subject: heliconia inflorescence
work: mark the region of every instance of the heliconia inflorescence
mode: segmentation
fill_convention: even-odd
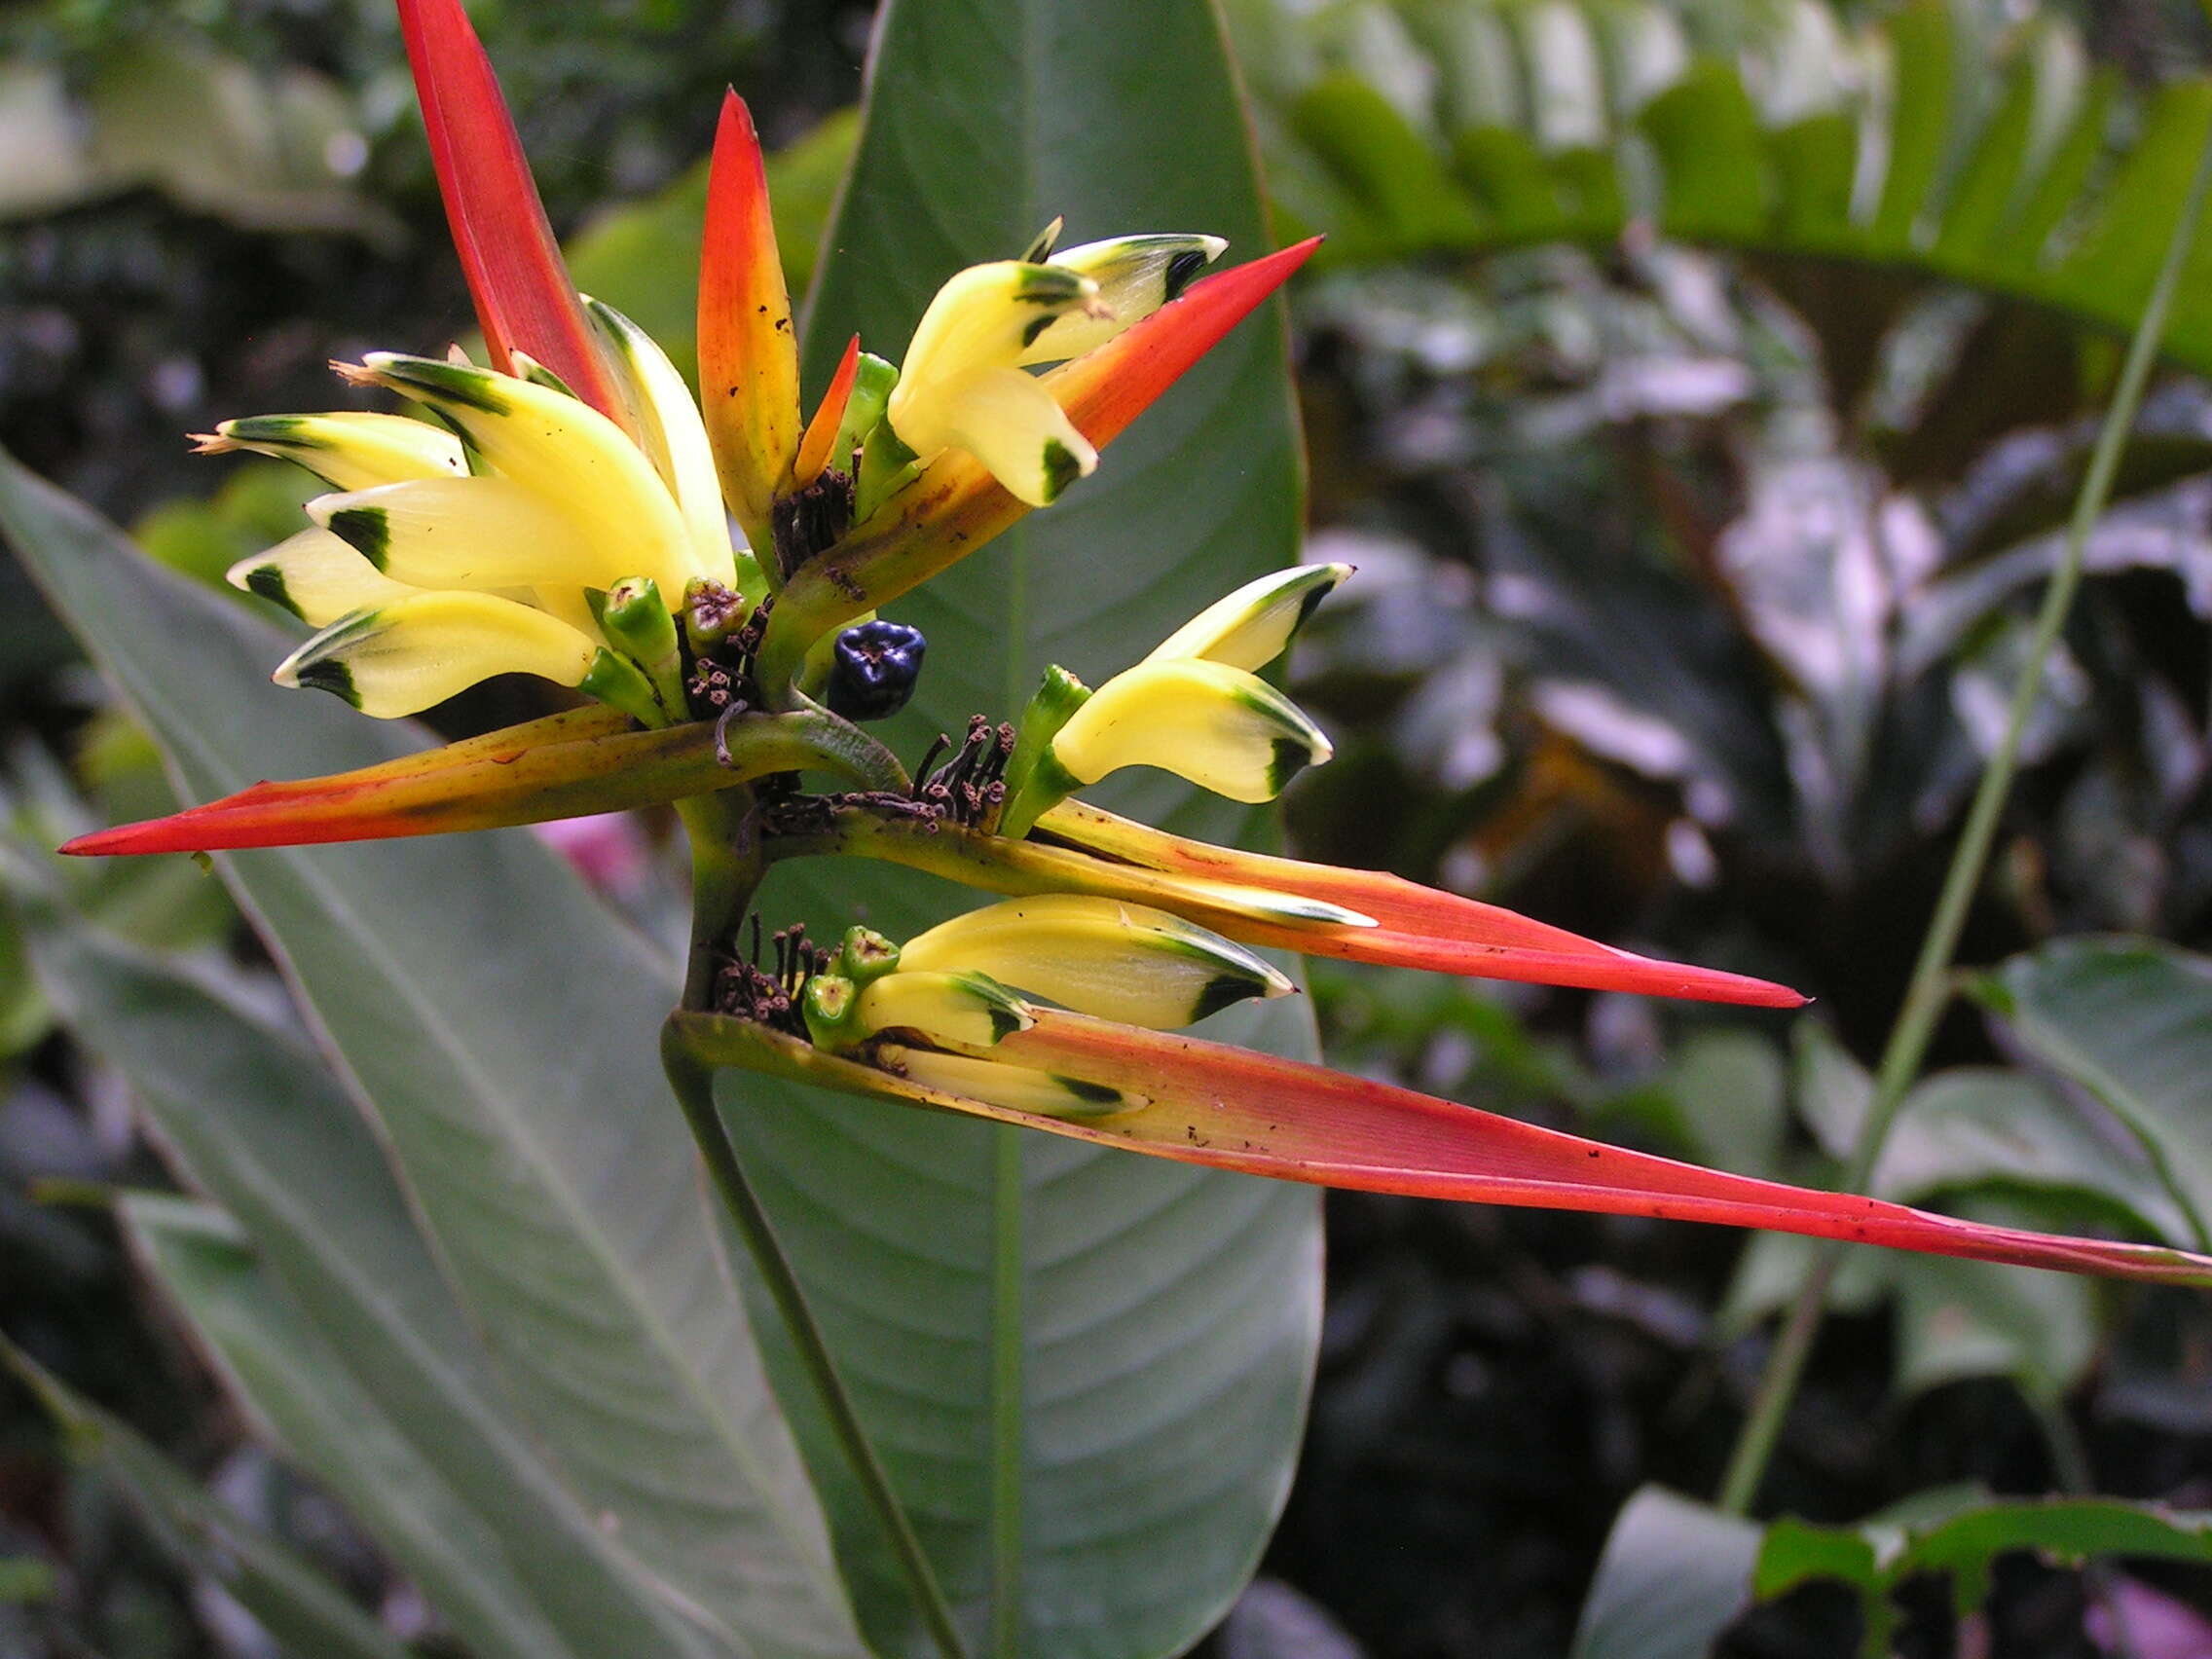
[[[1111,440],[1297,269],[1311,242],[1206,276],[1226,244],[1199,233],[1124,235],[1057,251],[1058,221],[1018,253],[947,275],[896,365],[852,342],[812,415],[802,409],[794,331],[752,118],[733,92],[720,112],[706,212],[699,321],[701,403],[643,331],[570,284],[482,53],[457,0],[400,0],[438,173],[492,362],[375,352],[338,372],[412,411],[260,417],[225,423],[200,447],[282,456],[326,481],[302,531],[229,574],[315,630],[276,670],[279,682],[332,690],[372,716],[409,715],[495,674],[535,674],[599,704],[346,775],[275,785],[71,842],[72,854],[185,852],[447,832],[664,802],[683,805],[705,880],[686,995],[668,1031],[687,1055],[1192,1162],[1377,1191],[1716,1221],[2114,1275],[2212,1284],[2212,1260],[2145,1246],[2026,1234],[1671,1163],[1182,1032],[1233,1004],[1295,991],[1266,949],[1482,977],[1788,1009],[1805,999],[1767,980],[1641,957],[1485,903],[1392,877],[1194,842],[1102,811],[1077,793],[1124,767],[1159,767],[1239,802],[1267,801],[1332,749],[1319,725],[1260,675],[1351,569],[1326,564],[1267,574],[1225,596],[1095,688],[1057,667],[1004,723],[980,714],[910,771],[857,724],[903,707],[927,657],[918,630],[875,613],[1097,468]],[[901,942],[854,927],[831,948],[786,929],[765,947],[745,904],[767,864],[828,854],[901,863],[1000,897]]]

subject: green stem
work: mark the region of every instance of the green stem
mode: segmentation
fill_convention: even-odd
[[[663,1067],[718,1194],[769,1294],[862,1493],[880,1526],[941,1659],[967,1659],[948,1603],[855,1407],[796,1272],[743,1167],[713,1096],[714,1062],[695,1052],[674,1019],[662,1031]],[[764,866],[751,790],[740,787],[678,802],[692,848],[694,874],[693,912],[682,1012],[709,1010],[718,950],[726,947],[750,904]]]
[[[788,689],[793,708],[765,719],[770,722],[800,732],[816,754],[809,763],[834,770],[860,783],[864,789],[902,794],[910,792],[912,780],[901,761],[877,739],[793,686]]]
[[[965,1659],[965,1649],[954,1624],[951,1609],[914,1529],[864,1426],[794,1269],[741,1163],[712,1095],[713,1070],[694,1059],[679,1028],[664,1027],[663,1064],[718,1192],[769,1294],[866,1504],[874,1514],[941,1659]]]
[[[2170,236],[2158,278],[2139,321],[2072,512],[2062,555],[2046,592],[2001,738],[1984,768],[1879,1068],[1873,1100],[1843,1181],[1843,1191],[1864,1192],[1906,1092],[1918,1075],[1954,985],[1952,965],[1971,903],[1979,888],[2000,818],[2015,775],[2024,732],[2041,691],[2044,675],[2081,581],[2088,535],[2108,502],[2117,467],[2135,419],[2212,181],[2212,144],[2205,146]],[[1828,1285],[1849,1244],[1830,1241],[1815,1252],[1765,1371],[1721,1486],[1720,1508],[1741,1516],[1751,1508],[1818,1330]]]
[[[996,1202],[993,1213],[991,1433],[993,1447],[991,1511],[992,1598],[990,1650],[995,1659],[1020,1659],[1022,1624],[1021,1573],[1023,1523],[1024,1380],[1021,1330],[1023,1284],[1023,1194],[1022,1130],[1007,1124],[993,1127],[993,1181]]]
[[[676,803],[692,850],[693,879],[692,915],[681,1007],[689,1013],[711,1009],[717,952],[733,940],[765,867],[753,790],[740,784],[719,793],[688,797]]]

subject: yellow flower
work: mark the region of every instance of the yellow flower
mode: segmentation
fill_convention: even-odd
[[[682,718],[664,680],[657,692],[602,624],[598,596],[646,581],[671,609],[700,581],[757,597],[757,572],[733,550],[703,425],[679,374],[651,342],[610,308],[591,305],[638,439],[560,387],[465,364],[382,352],[339,370],[347,379],[394,390],[428,407],[443,425],[380,415],[289,416],[227,423],[203,448],[248,448],[294,459],[342,488],[308,503],[316,527],[233,568],[229,580],[287,608],[319,630],[276,670],[278,683],[327,688],[380,718],[412,714],[496,674],[525,673],[592,691],[655,724]]]
[[[1142,236],[1087,244],[1054,258],[996,262],[962,270],[940,289],[916,328],[886,411],[893,432],[923,462],[947,447],[968,451],[1014,496],[1034,507],[1051,503],[1074,479],[1095,469],[1097,451],[1075,427],[1048,386],[1024,368],[1066,360],[1093,350],[1180,293],[1193,275],[1227,245],[1217,237]]]
[[[1009,774],[1010,797],[1000,828],[1006,835],[1025,835],[1040,815],[1078,789],[1130,764],[1158,766],[1230,798],[1251,803],[1272,799],[1305,767],[1329,760],[1334,750],[1315,722],[1254,671],[1280,653],[1321,599],[1352,571],[1347,565],[1298,567],[1258,578],[1199,612],[1138,664],[1088,692],[1062,670],[1051,673],[1024,718],[1021,744]]]

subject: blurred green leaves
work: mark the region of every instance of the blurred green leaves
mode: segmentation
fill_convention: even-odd
[[[1963,1489],[1928,1493],[1857,1525],[1822,1526],[1786,1518],[1761,1527],[1658,1488],[1645,1486],[1624,1508],[1609,1536],[1572,1650],[1573,1659],[1699,1659],[1747,1607],[1817,1581],[1842,1583],[1857,1594],[1862,1659],[1883,1659],[1894,1652],[1902,1618],[1894,1596],[1908,1581],[1929,1573],[1948,1578],[1954,1615],[1965,1620],[1986,1601],[1996,1561],[2009,1553],[2029,1552],[2069,1567],[2115,1557],[2193,1563],[2212,1562],[2212,1516],[2113,1499],[2008,1499]]]
[[[369,138],[357,104],[331,80],[297,66],[265,73],[195,43],[150,41],[103,55],[82,94],[72,92],[61,70],[26,56],[0,66],[0,220],[45,214],[138,187],[159,190],[182,207],[214,215],[246,229],[343,232],[389,246],[403,234],[392,212],[353,188],[367,158]]]

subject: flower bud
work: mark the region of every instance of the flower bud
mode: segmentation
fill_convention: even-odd
[[[1026,1005],[992,978],[980,973],[903,971],[881,977],[861,991],[854,1025],[858,1037],[886,1032],[903,1032],[940,1048],[968,1051],[986,1051],[1012,1032],[1029,1029],[1035,1018]]]
[[[1104,344],[1180,295],[1198,273],[1228,247],[1225,240],[1213,236],[1152,234],[1124,237],[1082,244],[1051,255],[1046,263],[1079,273],[1096,283],[1104,315],[1085,313],[1058,316],[1030,342],[1019,360],[1024,364],[1051,363],[1081,355]]]
[[[1252,803],[1272,799],[1301,769],[1329,759],[1334,750],[1320,729],[1279,691],[1248,672],[1200,657],[1146,661],[1107,682],[1071,717],[1051,744],[1051,756],[1074,783],[1088,785],[1124,766],[1143,764],[1167,770],[1230,798]]]
[[[485,593],[419,592],[339,619],[307,641],[281,663],[272,678],[282,686],[312,685],[336,693],[366,714],[387,718],[418,713],[495,674],[527,673],[569,686],[580,684],[601,646],[575,628],[527,605]]]
[[[614,583],[593,606],[604,637],[638,665],[651,685],[668,720],[682,719],[686,707],[683,690],[683,669],[676,623],[652,579],[633,576]]]
[[[353,491],[409,479],[459,476],[467,470],[460,441],[443,427],[404,416],[360,412],[336,412],[324,414],[261,416],[223,422],[213,434],[197,435],[197,454],[219,454],[244,450],[293,461],[341,491]]]
[[[276,546],[235,564],[225,574],[230,584],[274,603],[319,629],[358,610],[376,608],[406,597],[416,590],[382,573],[354,548],[330,532],[317,528],[300,532]]]
[[[901,952],[902,973],[969,970],[1097,1017],[1155,1027],[1185,1026],[1246,998],[1282,996],[1296,989],[1289,979],[1251,952],[1166,911],[1114,900],[1068,894],[1048,894],[1003,902],[950,920],[907,941]]]
[[[1145,660],[1156,661],[1186,657],[1200,658],[1248,671],[1257,670],[1280,655],[1324,598],[1352,573],[1353,567],[1343,564],[1293,567],[1256,579],[1211,605],[1161,643]]]
[[[1065,1119],[1097,1119],[1133,1111],[1152,1104],[1144,1095],[1060,1074],[988,1059],[885,1044],[875,1051],[876,1064],[920,1086],[1007,1109]]]

